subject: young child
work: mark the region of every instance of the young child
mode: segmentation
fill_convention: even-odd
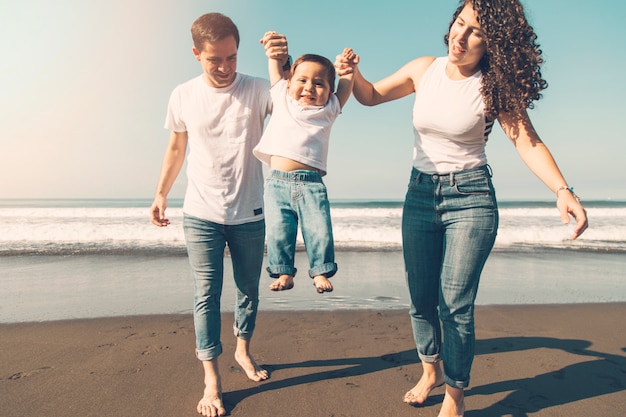
[[[334,246],[328,197],[322,178],[326,174],[327,156],[331,126],[351,94],[353,82],[352,74],[340,77],[335,94],[335,68],[331,61],[319,55],[305,54],[295,61],[284,78],[282,61],[267,51],[273,110],[267,127],[259,143],[253,150],[255,156],[271,169],[265,184],[264,201],[267,236],[268,270],[270,277],[277,279],[270,285],[270,290],[277,291],[288,290],[294,287],[296,239],[299,222],[310,266],[309,274],[318,293],[331,292],[333,287],[329,280],[337,271],[337,265],[334,260]],[[358,62],[358,58],[351,49],[347,48],[342,53],[351,66]],[[260,42],[268,49],[275,32],[267,32]]]

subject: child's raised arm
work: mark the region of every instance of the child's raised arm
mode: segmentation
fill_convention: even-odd
[[[350,74],[340,75],[336,94],[342,108],[349,98],[352,92],[354,81],[353,72],[350,70]],[[347,61],[347,65],[353,68],[357,65],[359,60],[359,56],[355,54],[351,48],[345,48],[342,54],[343,58]]]
[[[287,40],[285,36],[273,31],[268,31],[259,42],[264,46],[268,60],[268,69],[270,84],[273,85],[283,78],[283,64],[288,58],[288,49]]]

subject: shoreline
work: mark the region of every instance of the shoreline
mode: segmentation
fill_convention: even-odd
[[[178,247],[170,244],[157,244],[147,247],[123,247],[116,244],[109,246],[102,243],[91,246],[86,246],[82,243],[69,243],[63,244],[55,243],[53,247],[39,246],[12,248],[0,248],[0,259],[9,258],[24,258],[61,256],[66,257],[92,256],[127,257],[158,257],[187,258],[187,248],[183,242]],[[626,250],[620,248],[594,247],[584,247],[573,249],[569,247],[563,247],[556,244],[550,246],[546,245],[538,247],[532,244],[519,243],[500,247],[494,247],[489,254],[524,254],[528,255],[552,253],[557,254],[594,254],[622,256],[626,254]],[[335,252],[339,256],[344,253],[367,254],[385,254],[402,253],[402,247],[400,243],[391,245],[387,244],[379,246],[368,246],[361,242],[352,242],[348,244],[340,244],[335,247]],[[306,251],[303,243],[299,241],[296,244],[296,253],[306,257]],[[230,257],[229,248],[226,246],[224,253],[225,259]],[[266,248],[263,255],[267,255]]]
[[[194,334],[191,313],[124,317],[77,319],[35,323],[0,324],[0,361],[3,365],[0,376],[0,409],[10,417],[31,416],[193,416],[203,388],[201,366],[193,354]],[[407,310],[345,310],[341,311],[260,311],[252,351],[257,361],[271,371],[271,379],[261,383],[249,382],[234,360],[234,338],[230,330],[233,319],[230,313],[222,314],[222,338],[224,353],[220,358],[225,403],[230,416],[296,416],[301,417],[360,416],[436,416],[444,389],[436,388],[426,406],[415,408],[402,403],[402,395],[415,384],[421,375]],[[582,417],[620,415],[626,404],[624,337],[626,333],[626,303],[603,304],[476,306],[477,343],[471,383],[466,393],[467,417],[483,417],[517,415]]]
[[[186,256],[128,255],[97,255],[4,257],[0,285],[0,323],[43,321],[69,319],[164,314],[190,313],[193,305],[193,284]],[[492,252],[482,275],[476,305],[528,305],[626,302],[626,281],[622,278],[626,266],[626,254],[555,251]],[[336,291],[322,295],[316,293],[306,273],[308,266],[305,253],[298,253],[296,257],[297,274],[294,289],[283,292],[269,291],[268,287],[272,280],[263,271],[260,283],[260,311],[282,311],[287,314],[293,310],[324,311],[374,309],[382,310],[409,309],[409,299],[404,276],[402,252],[338,252],[336,258],[340,269],[332,281]],[[235,296],[231,260],[225,257],[225,274],[221,311],[233,311]]]

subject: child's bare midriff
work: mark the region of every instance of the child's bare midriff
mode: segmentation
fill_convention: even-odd
[[[319,171],[318,169],[308,165],[295,161],[291,159],[279,156],[271,156],[270,164],[270,168],[275,170],[286,171],[302,170]]]

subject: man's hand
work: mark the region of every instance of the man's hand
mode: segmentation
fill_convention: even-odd
[[[281,60],[281,63],[285,63],[288,57],[288,45],[287,41],[286,36],[273,31],[267,31],[264,35],[260,40],[260,42],[264,47],[268,58]]]
[[[153,224],[160,227],[164,227],[169,225],[170,223],[169,219],[165,218],[165,211],[167,207],[167,199],[163,197],[156,197],[151,207],[151,220]]]

